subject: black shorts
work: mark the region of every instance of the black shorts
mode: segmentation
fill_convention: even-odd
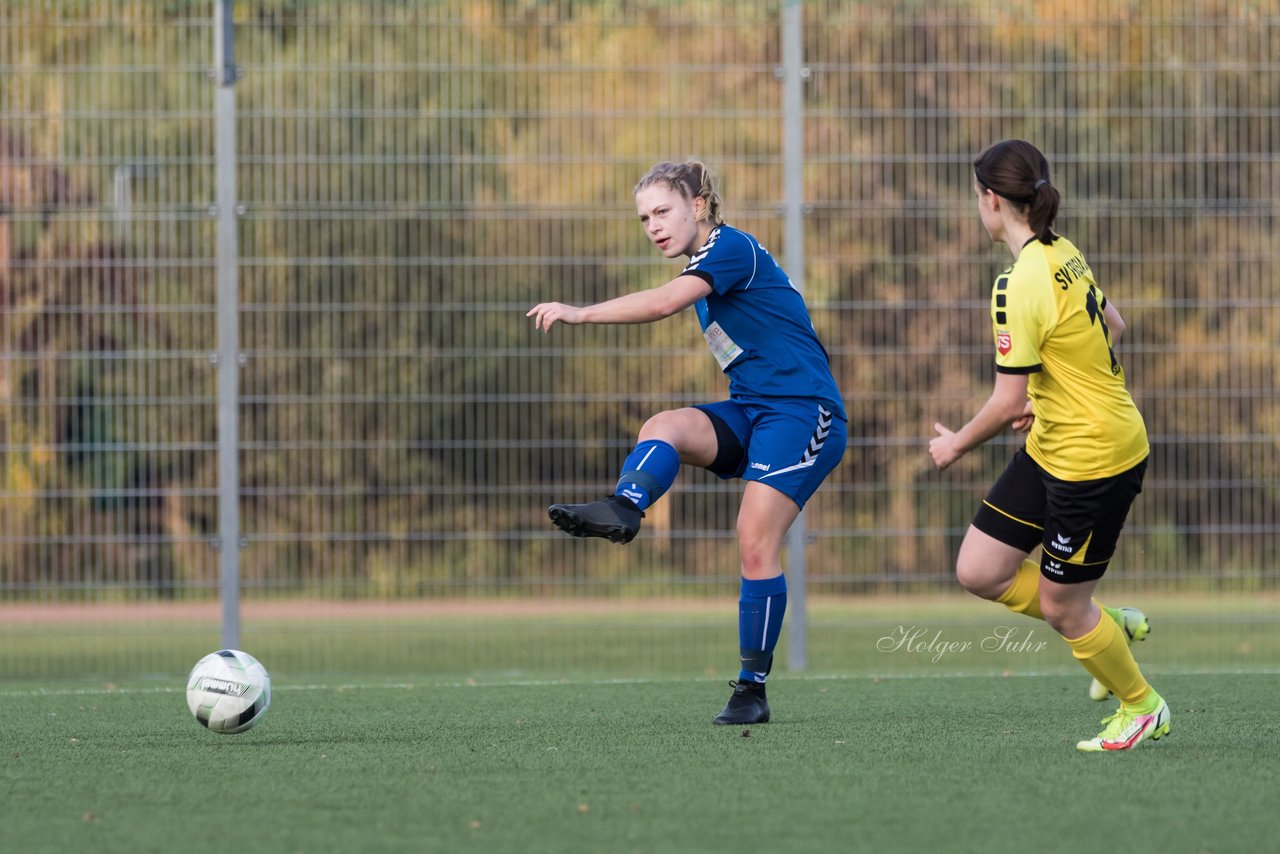
[[[1021,448],[989,491],[973,522],[974,527],[1003,543],[1027,552],[1042,545],[1041,574],[1049,580],[1066,584],[1097,580],[1105,573],[1131,505],[1141,491],[1147,460],[1116,476],[1086,481],[1065,481],[1050,475]]]

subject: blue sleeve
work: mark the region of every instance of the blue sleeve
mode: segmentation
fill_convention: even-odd
[[[756,248],[750,236],[737,230],[722,227],[713,231],[707,242],[692,256],[682,275],[694,275],[706,281],[716,293],[723,295],[734,289],[749,285],[755,274],[757,265]]]

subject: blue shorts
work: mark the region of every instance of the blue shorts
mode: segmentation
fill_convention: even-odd
[[[763,405],[728,401],[694,406],[709,417],[716,431],[718,447],[717,458],[707,469],[723,479],[741,478],[746,481],[759,481],[776,489],[791,498],[801,509],[845,454],[847,438],[847,423],[813,400],[795,399]]]

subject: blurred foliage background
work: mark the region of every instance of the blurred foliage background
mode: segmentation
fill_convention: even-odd
[[[630,199],[634,182],[657,160],[703,158],[720,174],[729,222],[753,232],[788,266],[799,266],[782,241],[782,3],[258,0],[234,3],[240,264],[242,573],[246,597],[698,596],[736,588],[733,530],[739,485],[687,470],[629,549],[568,540],[548,527],[545,505],[606,495],[640,424],[652,411],[725,397],[726,386],[689,315],[642,327],[576,327],[535,334],[524,312],[543,299],[584,303],[659,284],[679,271],[646,244]],[[948,590],[954,551],[983,491],[1013,450],[1010,436],[939,476],[925,452],[935,419],[957,426],[984,400],[993,377],[986,293],[1008,254],[988,241],[974,212],[968,163],[999,138],[1026,137],[1047,153],[1064,200],[1060,221],[1130,325],[1118,352],[1154,442],[1150,472],[1116,562],[1115,582],[1151,591],[1275,590],[1277,579],[1277,200],[1280,196],[1280,17],[1271,2],[1183,2],[830,2],[803,3],[805,295],[843,391],[851,420],[847,458],[806,512],[810,590],[829,594]],[[217,593],[216,323],[211,2],[49,1],[8,9],[0,22],[0,466],[0,588],[10,601],[205,598]]]

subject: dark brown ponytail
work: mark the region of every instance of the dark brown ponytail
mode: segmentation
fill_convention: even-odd
[[[1058,209],[1060,198],[1059,191],[1051,184],[1048,160],[1035,146],[1025,140],[1004,140],[989,147],[973,161],[974,175],[980,186],[990,190],[1012,203],[1027,216],[1028,223],[1038,240],[1046,245],[1057,239],[1052,228]]]

